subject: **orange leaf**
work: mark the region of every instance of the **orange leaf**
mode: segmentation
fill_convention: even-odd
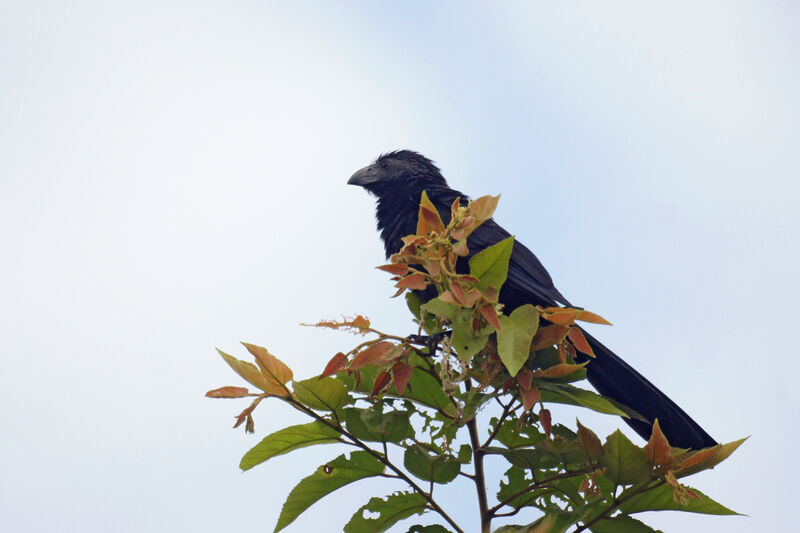
[[[652,465],[669,467],[673,461],[670,444],[661,430],[657,419],[656,418],[651,436],[648,442],[644,447],[644,451],[648,459]]]
[[[500,196],[487,196],[489,195],[478,198],[469,204],[470,213],[478,220],[483,221],[491,218],[498,204]]]
[[[581,331],[578,327],[573,327],[569,329],[568,337],[576,349],[592,357],[596,357],[591,347]]]
[[[284,384],[291,380],[293,376],[293,372],[287,365],[271,354],[265,348],[255,345],[246,343],[242,343],[255,358],[257,363],[269,386],[265,391],[278,396],[287,397],[289,393]]]
[[[486,319],[496,330],[500,330],[501,328],[497,314],[495,308],[492,304],[487,303],[480,307],[480,312]]]
[[[577,318],[577,320],[605,325],[613,325],[601,316],[586,310],[581,310]]]
[[[567,308],[547,308],[541,312],[541,316],[554,324],[561,325],[572,325],[581,311],[579,310]]]
[[[416,273],[405,277],[394,285],[400,289],[423,290],[427,287],[427,283],[426,279],[424,275],[420,273]]]
[[[532,348],[534,351],[549,347],[559,343],[565,338],[570,329],[568,326],[552,325],[550,326],[540,327],[533,339]]]
[[[539,390],[535,387],[528,389],[521,388],[520,391],[523,400],[524,410],[529,411],[541,398]]]
[[[391,381],[390,374],[385,371],[381,371],[377,377],[375,381],[374,386],[369,396],[374,396],[378,393]]]
[[[395,345],[386,341],[382,341],[377,343],[373,344],[357,354],[353,359],[350,365],[350,370],[356,370],[364,367],[381,363],[384,357],[394,349]]]
[[[322,377],[328,377],[333,375],[345,368],[347,361],[347,357],[344,353],[340,352],[333,356],[326,366],[321,376]]]
[[[555,365],[543,370],[536,370],[532,373],[534,378],[556,378],[565,376],[573,373],[583,368],[588,362],[580,364],[571,364],[563,363]]]
[[[426,191],[423,191],[421,196],[416,235],[419,236],[424,236],[433,230],[434,232],[440,224],[443,230],[443,224],[436,208],[432,203],[429,198]],[[435,219],[438,219],[438,224],[434,221],[430,221],[430,215],[435,215]],[[424,213],[428,210],[429,214]]]
[[[394,275],[401,276],[405,275],[409,269],[408,265],[400,263],[394,263],[376,267],[377,269],[388,272]]]
[[[412,366],[403,362],[398,362],[393,366],[392,370],[395,386],[399,395],[402,395],[412,374],[413,368]]]
[[[603,453],[603,447],[601,442],[595,433],[581,424],[579,420],[577,422],[578,429],[577,434],[579,443],[590,458],[595,459],[602,457]]]
[[[466,298],[466,294],[463,288],[460,284],[456,282],[452,282],[450,285],[450,290],[457,302],[464,306]]]
[[[250,394],[247,388],[231,386],[226,386],[214,390],[208,391],[205,396],[212,398],[239,398],[248,396]]]
[[[714,455],[721,447],[721,445],[717,445],[712,447],[701,450],[691,454],[688,458],[682,460],[676,467],[676,471],[680,472],[680,471],[702,463]]]
[[[368,329],[370,326],[370,321],[366,318],[361,315],[359,315],[352,321],[352,325],[360,329]]]
[[[229,365],[233,370],[249,383],[264,391],[269,392],[273,388],[256,365],[245,361],[242,361],[218,349],[218,353]]]
[[[453,246],[453,252],[457,255],[461,257],[465,257],[469,254],[469,250],[467,246],[466,240],[458,240]]]

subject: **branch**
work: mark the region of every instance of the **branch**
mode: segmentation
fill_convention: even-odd
[[[485,477],[483,465],[483,460],[485,453],[480,444],[478,434],[476,417],[474,416],[466,423],[468,430],[470,439],[473,450],[474,466],[475,472],[473,478],[475,484],[479,504],[479,508],[481,520],[481,532],[486,533],[490,531],[491,520],[492,516],[488,509],[488,503],[485,484]],[[464,383],[467,391],[472,387],[468,378]]]
[[[367,452],[394,472],[397,478],[401,479],[407,483],[413,490],[423,496],[427,501],[429,506],[450,524],[455,529],[457,533],[465,533],[458,525],[438,504],[429,493],[426,492],[420,487],[401,470],[388,460],[388,457],[377,452],[362,442],[351,434],[345,429],[339,425],[333,423],[315,412],[309,408],[290,397],[291,398],[283,399],[309,416],[351,439],[354,446],[358,447]]]

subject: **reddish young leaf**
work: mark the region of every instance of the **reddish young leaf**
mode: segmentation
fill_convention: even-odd
[[[390,383],[391,377],[389,373],[385,371],[381,371],[376,378],[372,391],[371,390],[370,396],[374,396],[380,392],[384,387]]]
[[[457,302],[464,306],[466,299],[466,295],[464,290],[462,286],[458,283],[454,281],[450,285],[450,291],[453,295]]]
[[[453,247],[453,252],[457,255],[461,257],[465,257],[469,254],[469,250],[467,245],[466,240],[458,240]]]
[[[253,411],[257,404],[253,403],[239,414],[236,418],[236,422],[233,428],[239,427],[242,423],[247,422],[246,429],[247,433],[252,433],[252,426],[253,424],[251,416]]]
[[[569,329],[568,337],[576,349],[592,357],[596,357],[591,347],[580,329],[576,327],[573,327]]]
[[[545,348],[558,344],[566,337],[570,329],[568,326],[552,325],[550,326],[540,327],[534,337],[532,345],[532,350],[536,351]]]
[[[447,290],[439,295],[439,299],[444,302],[459,306],[462,304],[458,301],[450,290]]]
[[[549,410],[542,408],[538,414],[541,425],[547,436],[549,439],[551,436],[552,422],[551,418],[551,414]]]
[[[403,278],[394,285],[400,289],[423,290],[427,287],[427,283],[428,284],[424,275],[420,273],[416,273],[410,275]]]
[[[243,344],[250,353],[254,356],[259,367],[266,380],[268,387],[265,391],[271,394],[284,397],[289,396],[289,393],[284,384],[293,379],[293,372],[286,364],[270,353],[263,347],[243,342]]]
[[[334,375],[340,371],[340,370],[344,369],[347,363],[347,356],[341,352],[339,352],[333,356],[326,366],[320,377],[328,377]]]
[[[394,275],[401,276],[405,275],[409,269],[408,265],[400,263],[394,263],[376,267],[377,269],[388,272]]]
[[[523,400],[524,410],[527,411],[531,410],[532,408],[541,398],[539,390],[535,387],[528,389],[520,388],[520,393]]]
[[[644,451],[650,463],[655,466],[669,467],[673,461],[670,444],[661,430],[657,419],[656,418],[651,436],[648,442],[644,447]]]
[[[492,304],[487,303],[480,307],[480,312],[486,319],[496,330],[500,330],[501,328],[497,314],[495,308]]]
[[[577,434],[579,443],[584,450],[591,459],[596,459],[601,458],[604,452],[602,444],[600,440],[595,433],[581,424],[579,420],[577,422],[578,429]]]
[[[250,393],[247,388],[231,386],[226,386],[214,390],[208,391],[205,396],[212,398],[239,398],[248,396]]]
[[[364,329],[368,329],[370,326],[370,321],[366,318],[359,314],[352,322],[353,326],[363,330]]]
[[[371,345],[357,354],[353,359],[349,367],[352,370],[357,370],[366,366],[375,365],[381,363],[386,355],[388,355],[395,347],[395,345],[386,341],[382,341]]]
[[[444,231],[444,226],[442,221],[437,212],[433,211],[429,208],[425,207],[421,207],[420,210],[421,215],[424,217],[426,223],[429,230],[433,232],[440,233]]]
[[[399,395],[402,395],[412,374],[413,368],[412,366],[401,361],[399,361],[393,366],[392,371],[395,386]]]
[[[443,225],[437,210],[430,200],[426,192],[423,191],[420,201],[420,205],[416,236],[425,236],[431,231],[436,231],[437,224],[434,222],[432,226],[429,221],[429,215],[425,215],[425,210],[434,215],[443,230]]]
[[[523,367],[518,373],[516,377],[517,380],[523,390],[527,390],[531,389],[533,375],[529,369]]]

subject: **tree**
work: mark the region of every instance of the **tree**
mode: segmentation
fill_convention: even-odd
[[[317,322],[314,326],[347,331],[367,338],[347,352],[334,355],[318,376],[295,382],[291,368],[261,346],[243,344],[255,360],[255,365],[218,351],[235,372],[261,392],[231,385],[207,392],[213,398],[254,398],[251,404],[238,415],[235,426],[254,432],[252,413],[264,399],[277,399],[309,416],[309,423],[287,427],[269,435],[245,454],[239,466],[245,471],[278,455],[316,444],[341,443],[354,451],[334,458],[300,481],[287,498],[274,530],[281,531],[318,500],[341,487],[367,477],[381,477],[404,481],[407,490],[369,499],[344,526],[345,533],[373,533],[387,530],[399,521],[427,512],[439,514],[440,525],[410,527],[409,532],[438,533],[472,531],[490,532],[493,518],[526,515],[525,525],[502,526],[495,532],[643,532],[655,530],[630,515],[647,510],[674,510],[721,515],[737,514],[697,490],[684,485],[680,479],[715,466],[728,457],[745,439],[696,451],[672,448],[656,422],[649,442],[639,448],[618,430],[603,440],[578,421],[575,430],[553,421],[547,403],[562,403],[623,417],[641,417],[634,410],[576,385],[585,378],[585,364],[575,364],[577,351],[594,356],[575,321],[609,324],[600,316],[585,310],[525,305],[505,315],[497,297],[506,278],[513,237],[472,256],[469,275],[456,273],[456,260],[467,255],[467,236],[494,213],[499,197],[482,197],[464,206],[454,201],[448,226],[423,193],[416,234],[405,237],[403,249],[380,269],[392,274],[398,295],[404,293],[418,331],[406,336],[380,332],[362,315],[349,320]],[[473,481],[480,525],[459,525],[434,497],[434,486],[453,482],[460,475]],[[502,456],[509,466],[490,503],[484,472],[485,456]],[[477,420],[495,403],[497,415],[488,420],[488,434],[479,435]],[[420,295],[434,289],[436,297],[424,302]]]

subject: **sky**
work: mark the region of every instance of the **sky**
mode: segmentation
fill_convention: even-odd
[[[800,7],[787,1],[635,3],[438,2],[41,2],[0,2],[0,338],[3,348],[0,360],[0,522],[6,531],[166,531],[271,530],[290,487],[343,450],[320,446],[285,455],[242,475],[237,461],[263,435],[303,420],[276,401],[258,410],[255,437],[229,427],[244,403],[203,398],[209,388],[241,384],[215,352],[215,346],[244,358],[240,340],[265,346],[304,378],[317,374],[332,355],[354,342],[344,334],[304,328],[299,323],[362,313],[381,329],[410,333],[409,315],[382,271],[382,247],[374,227],[374,200],[345,181],[382,152],[410,147],[436,160],[452,186],[473,196],[503,194],[495,218],[539,256],[565,297],[615,323],[592,331],[669,395],[721,442],[751,437],[728,461],[688,483],[747,517],[710,517],[680,513],[650,513],[642,519],[665,531],[766,531],[788,528],[794,499],[800,364],[792,325],[798,300],[800,104]],[[403,488],[368,479],[319,502],[286,531],[338,530],[365,498]],[[451,491],[443,501],[456,517],[471,521],[476,511]],[[580,418],[603,436],[622,424],[615,417]]]

